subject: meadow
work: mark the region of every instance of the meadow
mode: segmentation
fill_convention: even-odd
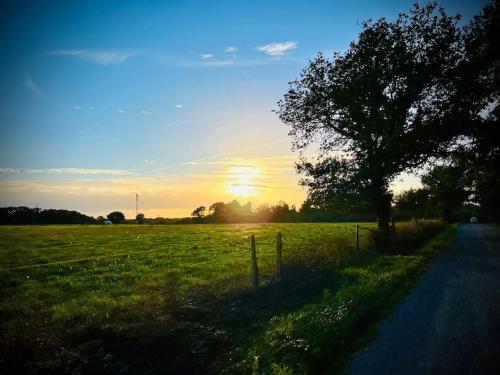
[[[356,253],[355,224],[295,224],[196,225],[40,226],[0,227],[0,313],[1,321],[0,368],[5,373],[25,372],[40,373],[86,373],[95,372],[120,373],[209,372],[246,373],[250,371],[266,373],[312,372],[329,357],[329,371],[340,371],[347,354],[366,340],[363,330],[376,322],[402,297],[431,254],[444,247],[452,232],[450,228],[444,232],[431,251],[413,253],[413,249],[443,229],[442,224],[424,223],[415,228],[408,224],[399,225],[399,255],[379,255],[373,251],[371,237],[376,224],[366,223],[360,225],[360,254]],[[280,283],[274,279],[276,233],[283,232],[284,276]],[[250,234],[256,237],[261,286],[253,289],[251,281]]]

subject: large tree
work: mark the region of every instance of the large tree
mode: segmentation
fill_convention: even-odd
[[[429,200],[429,193],[428,189],[419,188],[421,189],[410,189],[401,193],[396,197],[395,201],[395,205],[398,210],[402,213],[411,215],[414,222],[417,222],[418,218],[425,216],[425,210]]]
[[[463,35],[464,58],[461,62],[459,68],[460,73],[457,82],[456,96],[452,102],[454,119],[461,127],[462,132],[471,142],[467,144],[482,159],[498,159],[500,155],[500,130],[498,124],[500,113],[500,0],[493,0],[465,28]]]
[[[118,211],[113,211],[107,215],[108,220],[109,220],[114,224],[119,224],[125,221],[125,217],[123,213]]]
[[[466,166],[469,174],[472,178],[473,200],[482,206],[483,219],[500,221],[500,190],[498,186],[500,182],[500,113],[500,0],[494,0],[483,9],[480,15],[476,16],[466,28],[463,36],[465,58],[460,65],[461,74],[458,81],[456,98],[453,103],[456,122],[460,127],[466,140],[453,156]]]
[[[302,72],[300,78],[290,84],[290,89],[279,103],[276,111],[283,122],[290,126],[295,148],[302,152],[312,145],[318,146],[317,159],[310,161],[303,159],[298,163],[298,169],[303,175],[303,184],[309,187],[309,195],[316,203],[325,204],[337,200],[355,200],[357,204],[365,203],[377,214],[379,230],[388,236],[392,195],[389,186],[397,175],[421,165],[444,150],[454,137],[454,127],[446,120],[450,110],[449,101],[455,91],[453,85],[457,63],[461,59],[460,32],[457,26],[458,16],[449,17],[433,3],[424,7],[414,6],[409,15],[401,14],[393,23],[385,19],[364,22],[358,42],[353,42],[345,53],[336,53],[329,59],[320,54]]]
[[[468,200],[470,193],[468,186],[470,186],[468,179],[469,175],[462,164],[448,165],[442,165],[433,167],[429,172],[422,176],[421,180],[425,190],[428,192],[430,201],[439,211],[443,220],[448,222],[452,220],[454,210],[459,207]]]
[[[206,207],[204,206],[198,206],[191,214],[191,216],[201,220],[202,219],[205,217]]]

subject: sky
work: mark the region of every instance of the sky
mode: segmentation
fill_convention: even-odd
[[[288,130],[272,111],[287,89],[288,85],[319,51],[331,56],[334,51],[345,51],[361,30],[360,21],[384,17],[391,19],[410,9],[413,0],[331,1],[8,1],[3,3],[0,18],[0,206],[25,205],[32,207],[73,209],[95,216],[119,209],[131,219],[135,214],[135,193],[139,194],[139,208],[148,217],[186,217],[198,206],[235,199],[255,205],[285,201],[299,206],[306,196],[294,168],[298,155],[291,151]],[[473,0],[440,1],[449,14],[461,13],[466,21],[479,12],[485,2]],[[418,184],[418,179],[411,175],[398,177],[392,186],[396,192]]]

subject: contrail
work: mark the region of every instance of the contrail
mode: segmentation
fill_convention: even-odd
[[[137,175],[150,175],[154,174],[170,169],[180,166],[185,165],[192,163],[199,162],[216,159],[228,156],[231,156],[239,153],[253,150],[258,149],[277,144],[282,143],[288,142],[290,140],[287,138],[285,138],[254,146],[241,149],[237,151],[230,152],[211,156],[194,160],[178,163],[160,168],[148,171],[142,172],[137,173]]]

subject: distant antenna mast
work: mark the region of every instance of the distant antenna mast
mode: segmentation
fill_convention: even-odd
[[[139,199],[139,195],[140,194],[136,193],[136,218],[138,214]]]

